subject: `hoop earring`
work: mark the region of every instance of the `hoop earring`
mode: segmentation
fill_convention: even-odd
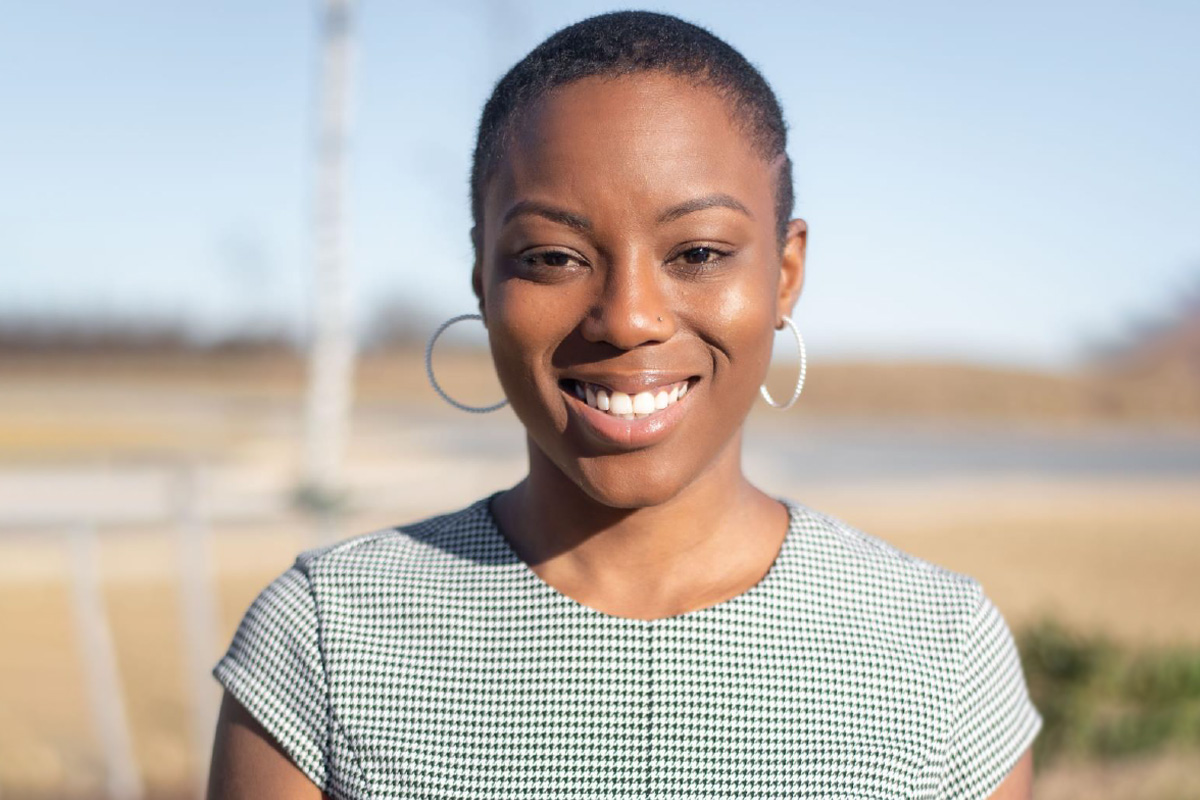
[[[428,342],[425,353],[425,363],[428,380],[435,391],[441,398],[451,405],[461,410],[472,413],[489,413],[500,409],[508,404],[507,398],[493,405],[481,407],[470,406],[459,402],[449,396],[442,388],[435,378],[432,362],[433,349],[436,341],[443,332],[452,325],[459,322],[473,319],[482,321],[483,317],[479,314],[465,314],[450,318],[435,331]]]
[[[773,400],[765,385],[760,386],[760,392],[763,398],[770,406],[782,410],[786,410],[793,406],[801,394],[806,376],[806,351],[803,339],[796,325],[788,315],[781,315],[783,321],[791,330],[797,342],[799,354],[799,374],[792,397],[785,403],[778,403]]]

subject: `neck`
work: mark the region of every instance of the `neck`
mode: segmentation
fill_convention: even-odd
[[[610,507],[589,494],[565,475],[530,441],[530,472],[526,479],[497,499],[494,512],[515,552],[549,585],[587,605],[621,616],[651,618],[684,612],[738,594],[758,581],[774,561],[787,525],[786,509],[748,483],[741,469],[741,440],[739,434],[705,472],[663,503],[632,509]]]

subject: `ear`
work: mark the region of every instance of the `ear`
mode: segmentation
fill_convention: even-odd
[[[782,315],[791,316],[795,304],[799,297],[803,287],[805,272],[805,262],[807,238],[807,223],[802,219],[793,219],[788,223],[782,255],[777,298],[776,328],[783,327]]]
[[[479,312],[485,318],[484,323],[486,327],[486,317],[484,297],[482,267],[482,241],[477,227],[473,226],[471,230],[471,238],[475,255],[472,273],[472,288],[478,302]]]

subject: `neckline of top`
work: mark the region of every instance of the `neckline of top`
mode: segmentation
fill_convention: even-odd
[[[803,507],[788,500],[776,497],[788,512],[788,526],[779,550],[767,571],[757,582],[742,592],[717,603],[670,616],[651,619],[625,617],[608,613],[587,605],[565,594],[546,582],[520,557],[504,535],[491,509],[491,501],[502,492],[498,491],[476,502],[476,510],[482,519],[488,534],[496,540],[508,559],[519,569],[520,577],[532,587],[554,601],[572,608],[593,618],[609,622],[643,627],[675,623],[681,623],[737,608],[762,596],[768,595],[792,561],[792,552],[798,545]]]

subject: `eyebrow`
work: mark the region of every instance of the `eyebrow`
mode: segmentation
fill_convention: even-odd
[[[501,224],[506,225],[514,218],[524,215],[535,215],[580,231],[589,231],[593,228],[590,220],[576,213],[535,201],[518,201],[504,214]],[[738,211],[753,220],[753,215],[746,206],[728,194],[715,193],[687,201],[665,210],[658,218],[658,224],[665,224],[692,213],[712,208],[722,207]]]
[[[663,224],[673,221],[688,214],[711,208],[722,207],[737,211],[752,219],[754,218],[748,208],[730,195],[722,193],[716,193],[690,200],[670,208],[665,211],[659,216],[658,223]]]
[[[514,218],[524,215],[536,215],[581,231],[590,231],[593,225],[587,218],[569,211],[534,201],[520,201],[512,206],[504,215],[501,224],[506,225]]]

